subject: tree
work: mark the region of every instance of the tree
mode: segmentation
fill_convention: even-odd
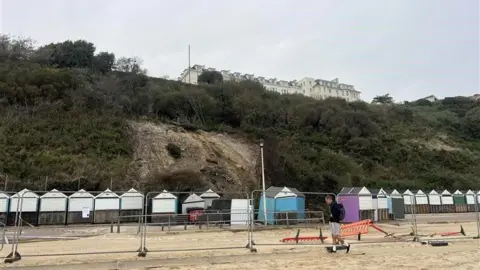
[[[475,138],[480,139],[480,106],[476,108],[472,109],[467,112],[464,119],[465,121],[465,126],[468,132],[471,133],[471,137]]]
[[[93,69],[103,74],[112,71],[113,67],[115,63],[115,55],[112,53],[104,52],[100,52],[95,56],[94,60]]]
[[[31,39],[25,38],[14,38],[8,35],[4,35],[0,33],[0,62],[7,60],[27,60],[31,57],[34,52],[34,43]]]
[[[372,103],[377,104],[393,104],[393,98],[388,94],[384,94],[386,95],[377,96],[373,98]]]
[[[223,82],[223,77],[221,73],[217,71],[205,71],[198,77],[198,81],[199,83],[214,84]]]
[[[115,70],[128,73],[141,74],[146,74],[146,70],[141,68],[141,66],[143,62],[140,58],[136,57],[132,57],[128,58],[126,57],[122,57],[117,60],[117,61],[114,68]]]

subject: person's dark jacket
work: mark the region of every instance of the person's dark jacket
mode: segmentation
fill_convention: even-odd
[[[330,211],[331,215],[329,221],[332,222],[340,223],[340,221],[341,209],[338,203],[334,201],[330,205]]]

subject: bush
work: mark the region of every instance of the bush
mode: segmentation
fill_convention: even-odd
[[[177,159],[181,158],[182,151],[180,147],[174,144],[170,143],[168,144],[167,144],[166,148],[172,158]]]

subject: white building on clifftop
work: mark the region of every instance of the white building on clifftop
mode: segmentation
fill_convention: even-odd
[[[353,85],[351,85],[340,83],[338,79],[330,80],[315,79],[306,77],[298,81],[296,80],[291,81],[281,80],[274,78],[257,77],[252,74],[244,74],[237,72],[231,72],[228,70],[217,70],[213,68],[208,68],[203,65],[195,65],[191,67],[190,72],[187,67],[179,77],[179,80],[185,83],[198,84],[198,78],[203,71],[219,71],[223,76],[224,81],[235,80],[253,80],[259,82],[268,90],[277,92],[283,94],[300,94],[317,99],[324,99],[330,97],[342,98],[348,101],[356,101],[361,100],[360,96],[361,92],[356,90]]]

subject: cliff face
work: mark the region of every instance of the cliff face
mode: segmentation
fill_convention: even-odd
[[[181,127],[164,124],[157,124],[149,122],[134,122],[129,122],[132,132],[134,147],[134,154],[133,159],[138,177],[143,184],[149,181],[156,175],[171,175],[184,174],[184,178],[177,181],[192,181],[192,185],[197,189],[212,188],[216,190],[233,192],[250,190],[258,181],[256,175],[259,152],[257,147],[241,138],[235,138],[229,135],[202,131],[188,131]],[[166,150],[169,143],[178,146],[181,150],[181,157],[176,159]],[[172,188],[178,187],[157,179],[155,183],[155,189]]]

